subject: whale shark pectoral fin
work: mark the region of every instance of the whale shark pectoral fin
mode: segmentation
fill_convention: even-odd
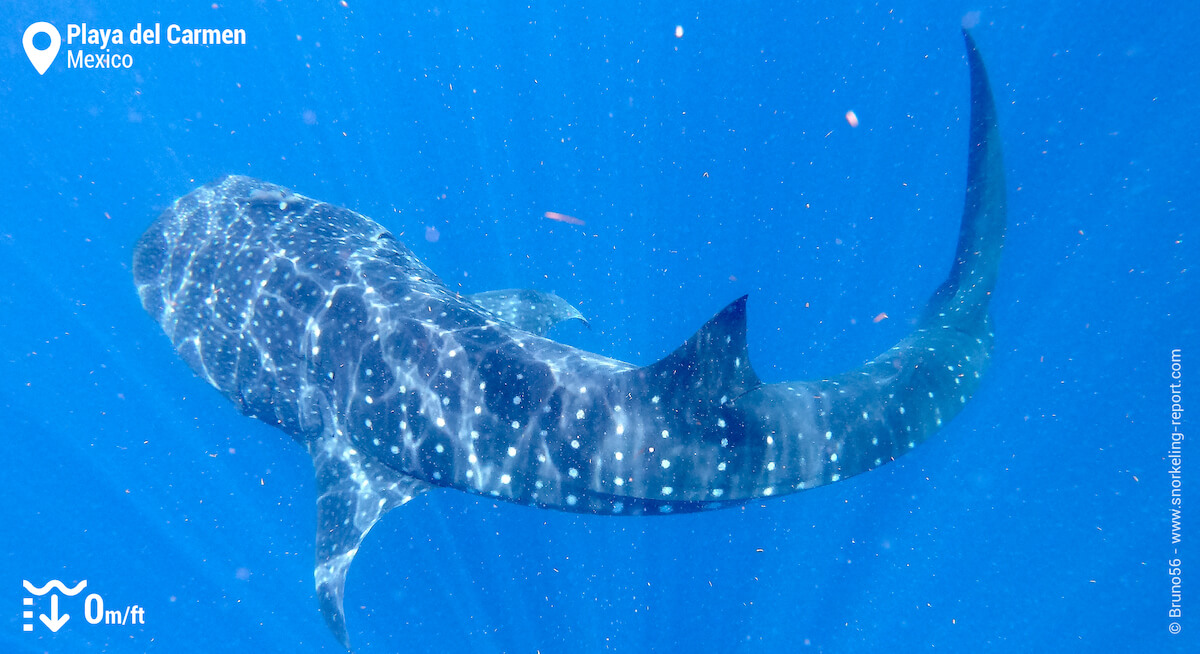
[[[313,456],[318,488],[315,581],[321,611],[331,631],[346,649],[350,649],[343,608],[344,589],[346,574],[362,540],[370,529],[387,511],[402,505],[430,488],[426,483],[399,473],[379,463],[371,461],[349,443],[340,438],[324,436],[310,444],[310,452]]]
[[[577,309],[564,299],[554,294],[530,289],[505,289],[467,295],[466,299],[485,309],[499,319],[520,329],[543,336],[557,323],[572,319],[580,320],[586,326],[590,327],[589,323]]]
[[[667,405],[679,409],[686,405],[692,405],[703,412],[705,406],[720,406],[758,387],[761,383],[750,364],[746,340],[746,296],[742,296],[721,310],[674,352],[653,364],[623,373],[631,378],[629,382],[644,386],[640,391],[667,398]]]

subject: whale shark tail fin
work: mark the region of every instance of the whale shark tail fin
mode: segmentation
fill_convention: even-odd
[[[922,322],[926,325],[950,326],[980,332],[988,331],[987,306],[996,284],[1006,225],[1006,192],[1002,150],[994,99],[982,59],[973,39],[967,31],[963,30],[970,72],[971,110],[966,190],[958,243],[951,272],[929,301]]]
[[[886,351],[859,368],[826,379],[766,384],[738,399],[735,406],[745,418],[747,433],[769,433],[775,442],[768,454],[750,449],[741,484],[721,490],[725,500],[753,498],[816,487],[865,472],[907,454],[956,416],[979,387],[989,363],[994,340],[988,306],[997,278],[1006,220],[1005,180],[996,109],[984,64],[972,38],[965,33],[971,92],[967,181],[957,249],[949,274],[931,298],[915,329]],[[772,457],[765,471],[760,464],[766,456]]]

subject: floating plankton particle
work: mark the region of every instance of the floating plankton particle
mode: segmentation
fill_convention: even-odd
[[[543,214],[545,218],[573,225],[581,226],[586,224],[584,221],[573,216],[551,211],[548,211]]]

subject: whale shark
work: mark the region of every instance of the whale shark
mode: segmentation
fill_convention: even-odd
[[[736,298],[663,359],[641,367],[556,342],[545,335],[554,324],[585,318],[568,301],[547,292],[507,289],[465,296],[452,290],[382,225],[356,212],[299,195],[288,188],[242,176],[228,176],[191,191],[166,209],[135,244],[132,274],[141,300],[188,366],[245,414],[279,428],[305,447],[313,460],[317,485],[316,592],[325,621],[343,647],[351,647],[343,609],[345,576],[365,535],[383,515],[433,488],[446,488],[542,509],[601,515],[661,515],[721,509],[830,484],[879,467],[909,452],[954,417],[977,390],[995,339],[987,307],[996,284],[1006,222],[1004,170],[994,102],[983,62],[970,35],[964,30],[970,78],[970,117],[965,202],[951,268],[907,336],[857,369],[827,379],[767,383],[755,373],[746,348],[747,297]]]

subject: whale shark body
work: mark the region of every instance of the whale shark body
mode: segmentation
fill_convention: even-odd
[[[993,98],[980,56],[965,31],[970,70],[971,110],[967,188],[956,258],[910,335],[862,367],[830,379],[763,384],[751,367],[746,345],[746,297],[730,303],[668,357],[642,368],[555,342],[543,335],[556,321],[583,318],[566,300],[536,291],[495,291],[467,297],[454,292],[381,225],[357,213],[311,199],[274,184],[234,175],[217,180],[175,201],[142,236],[134,251],[134,279],[142,301],[190,367],[248,415],[278,427],[306,447],[314,462],[319,495],[315,578],[321,610],[334,635],[349,648],[343,609],[344,577],[362,539],[381,516],[433,487],[445,487],[529,506],[586,514],[657,515],[716,509],[820,486],[875,468],[908,452],[956,415],[979,386],[994,341],[988,314],[1005,228],[1005,186]]]

